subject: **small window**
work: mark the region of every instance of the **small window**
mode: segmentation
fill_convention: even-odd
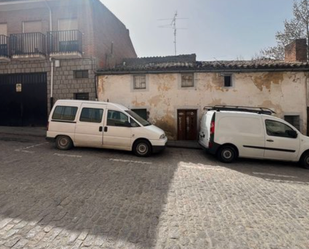
[[[291,134],[290,132],[295,130],[292,129],[292,128],[287,125],[277,121],[267,120],[265,121],[266,125],[266,130],[268,135],[270,136],[285,137],[290,138],[294,138]]]
[[[74,93],[74,99],[79,100],[89,100],[89,93]]]
[[[77,111],[77,107],[61,106],[57,106],[54,111],[52,118],[54,120],[72,121],[75,120],[76,113]]]
[[[87,78],[89,77],[88,72],[88,70],[78,70],[74,71],[74,78],[78,78],[76,79],[83,78]]]
[[[89,108],[83,108],[82,111],[80,118],[80,121],[83,122],[101,123],[103,114],[103,109]]]
[[[284,118],[284,120],[291,124],[292,125],[297,129],[300,130],[300,116],[298,115],[285,115]]]
[[[7,24],[5,23],[0,23],[0,35],[4,35],[7,36]]]
[[[109,110],[108,112],[107,125],[110,126],[119,126],[124,127],[128,126],[128,116],[121,112],[117,111]]]
[[[133,77],[134,85],[134,89],[146,89],[146,75],[134,75]]]
[[[42,33],[42,21],[26,21],[28,22],[23,22],[23,33],[33,33],[38,32]]]
[[[192,73],[188,73],[184,74],[181,74],[181,87],[194,87],[194,74]]]
[[[147,109],[132,109],[132,111],[139,115],[141,117],[146,120],[148,120],[148,118]]]
[[[58,22],[58,30],[60,31],[77,30],[78,30],[78,22],[76,18],[72,19],[59,19]]]
[[[230,75],[225,75],[224,78],[224,87],[232,87],[232,76]]]

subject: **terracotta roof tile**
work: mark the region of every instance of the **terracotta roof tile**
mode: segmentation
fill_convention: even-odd
[[[99,70],[98,73],[119,72],[130,72],[153,71],[151,72],[160,71],[190,70],[201,71],[226,70],[253,70],[258,69],[262,71],[263,69],[267,70],[272,69],[284,69],[288,70],[293,69],[309,70],[309,64],[306,62],[290,62],[274,60],[248,60],[226,61],[196,61],[196,54],[190,55],[169,56],[161,57],[149,57],[141,58],[125,59],[122,64],[118,65],[113,68]]]

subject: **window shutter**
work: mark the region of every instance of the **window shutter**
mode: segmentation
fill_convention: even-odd
[[[23,22],[23,33],[33,33],[38,32],[42,33],[42,22],[40,21],[33,21],[29,22]]]
[[[7,24],[0,24],[0,35],[4,35],[7,36]]]

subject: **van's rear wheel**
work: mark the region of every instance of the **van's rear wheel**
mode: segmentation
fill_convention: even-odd
[[[226,163],[230,163],[234,161],[237,157],[237,153],[235,149],[235,148],[231,147],[233,146],[226,145],[220,148],[218,153],[217,156],[220,161]]]
[[[70,137],[66,136],[58,136],[56,139],[56,147],[61,150],[69,150],[71,147],[72,149],[73,143]]]
[[[142,157],[146,157],[150,155],[152,151],[152,149],[151,145],[148,141],[144,140],[140,140],[136,142],[135,143],[133,147],[133,151],[136,156]]]
[[[304,168],[309,169],[309,152],[305,152],[302,156],[300,160],[301,167],[302,165]]]

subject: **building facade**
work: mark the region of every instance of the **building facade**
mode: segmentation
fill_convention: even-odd
[[[297,57],[290,61],[271,61],[267,60],[251,61],[223,61],[201,62],[195,60],[195,55],[185,55],[181,56],[143,58],[126,60],[116,68],[99,71],[98,90],[99,100],[120,103],[134,110],[139,114],[147,118],[153,123],[164,130],[171,140],[197,140],[199,125],[199,121],[205,106],[221,105],[254,106],[266,107],[274,110],[277,116],[287,120],[305,134],[307,133],[308,101],[307,95],[308,71],[309,67],[307,61],[296,61]]]
[[[0,6],[0,113],[1,117],[0,125],[45,125],[48,113],[53,103],[58,99],[86,99],[93,100],[97,98],[96,79],[95,71],[99,68],[110,67],[121,62],[124,58],[137,57],[127,29],[99,0],[34,0],[12,1],[1,1]]]

